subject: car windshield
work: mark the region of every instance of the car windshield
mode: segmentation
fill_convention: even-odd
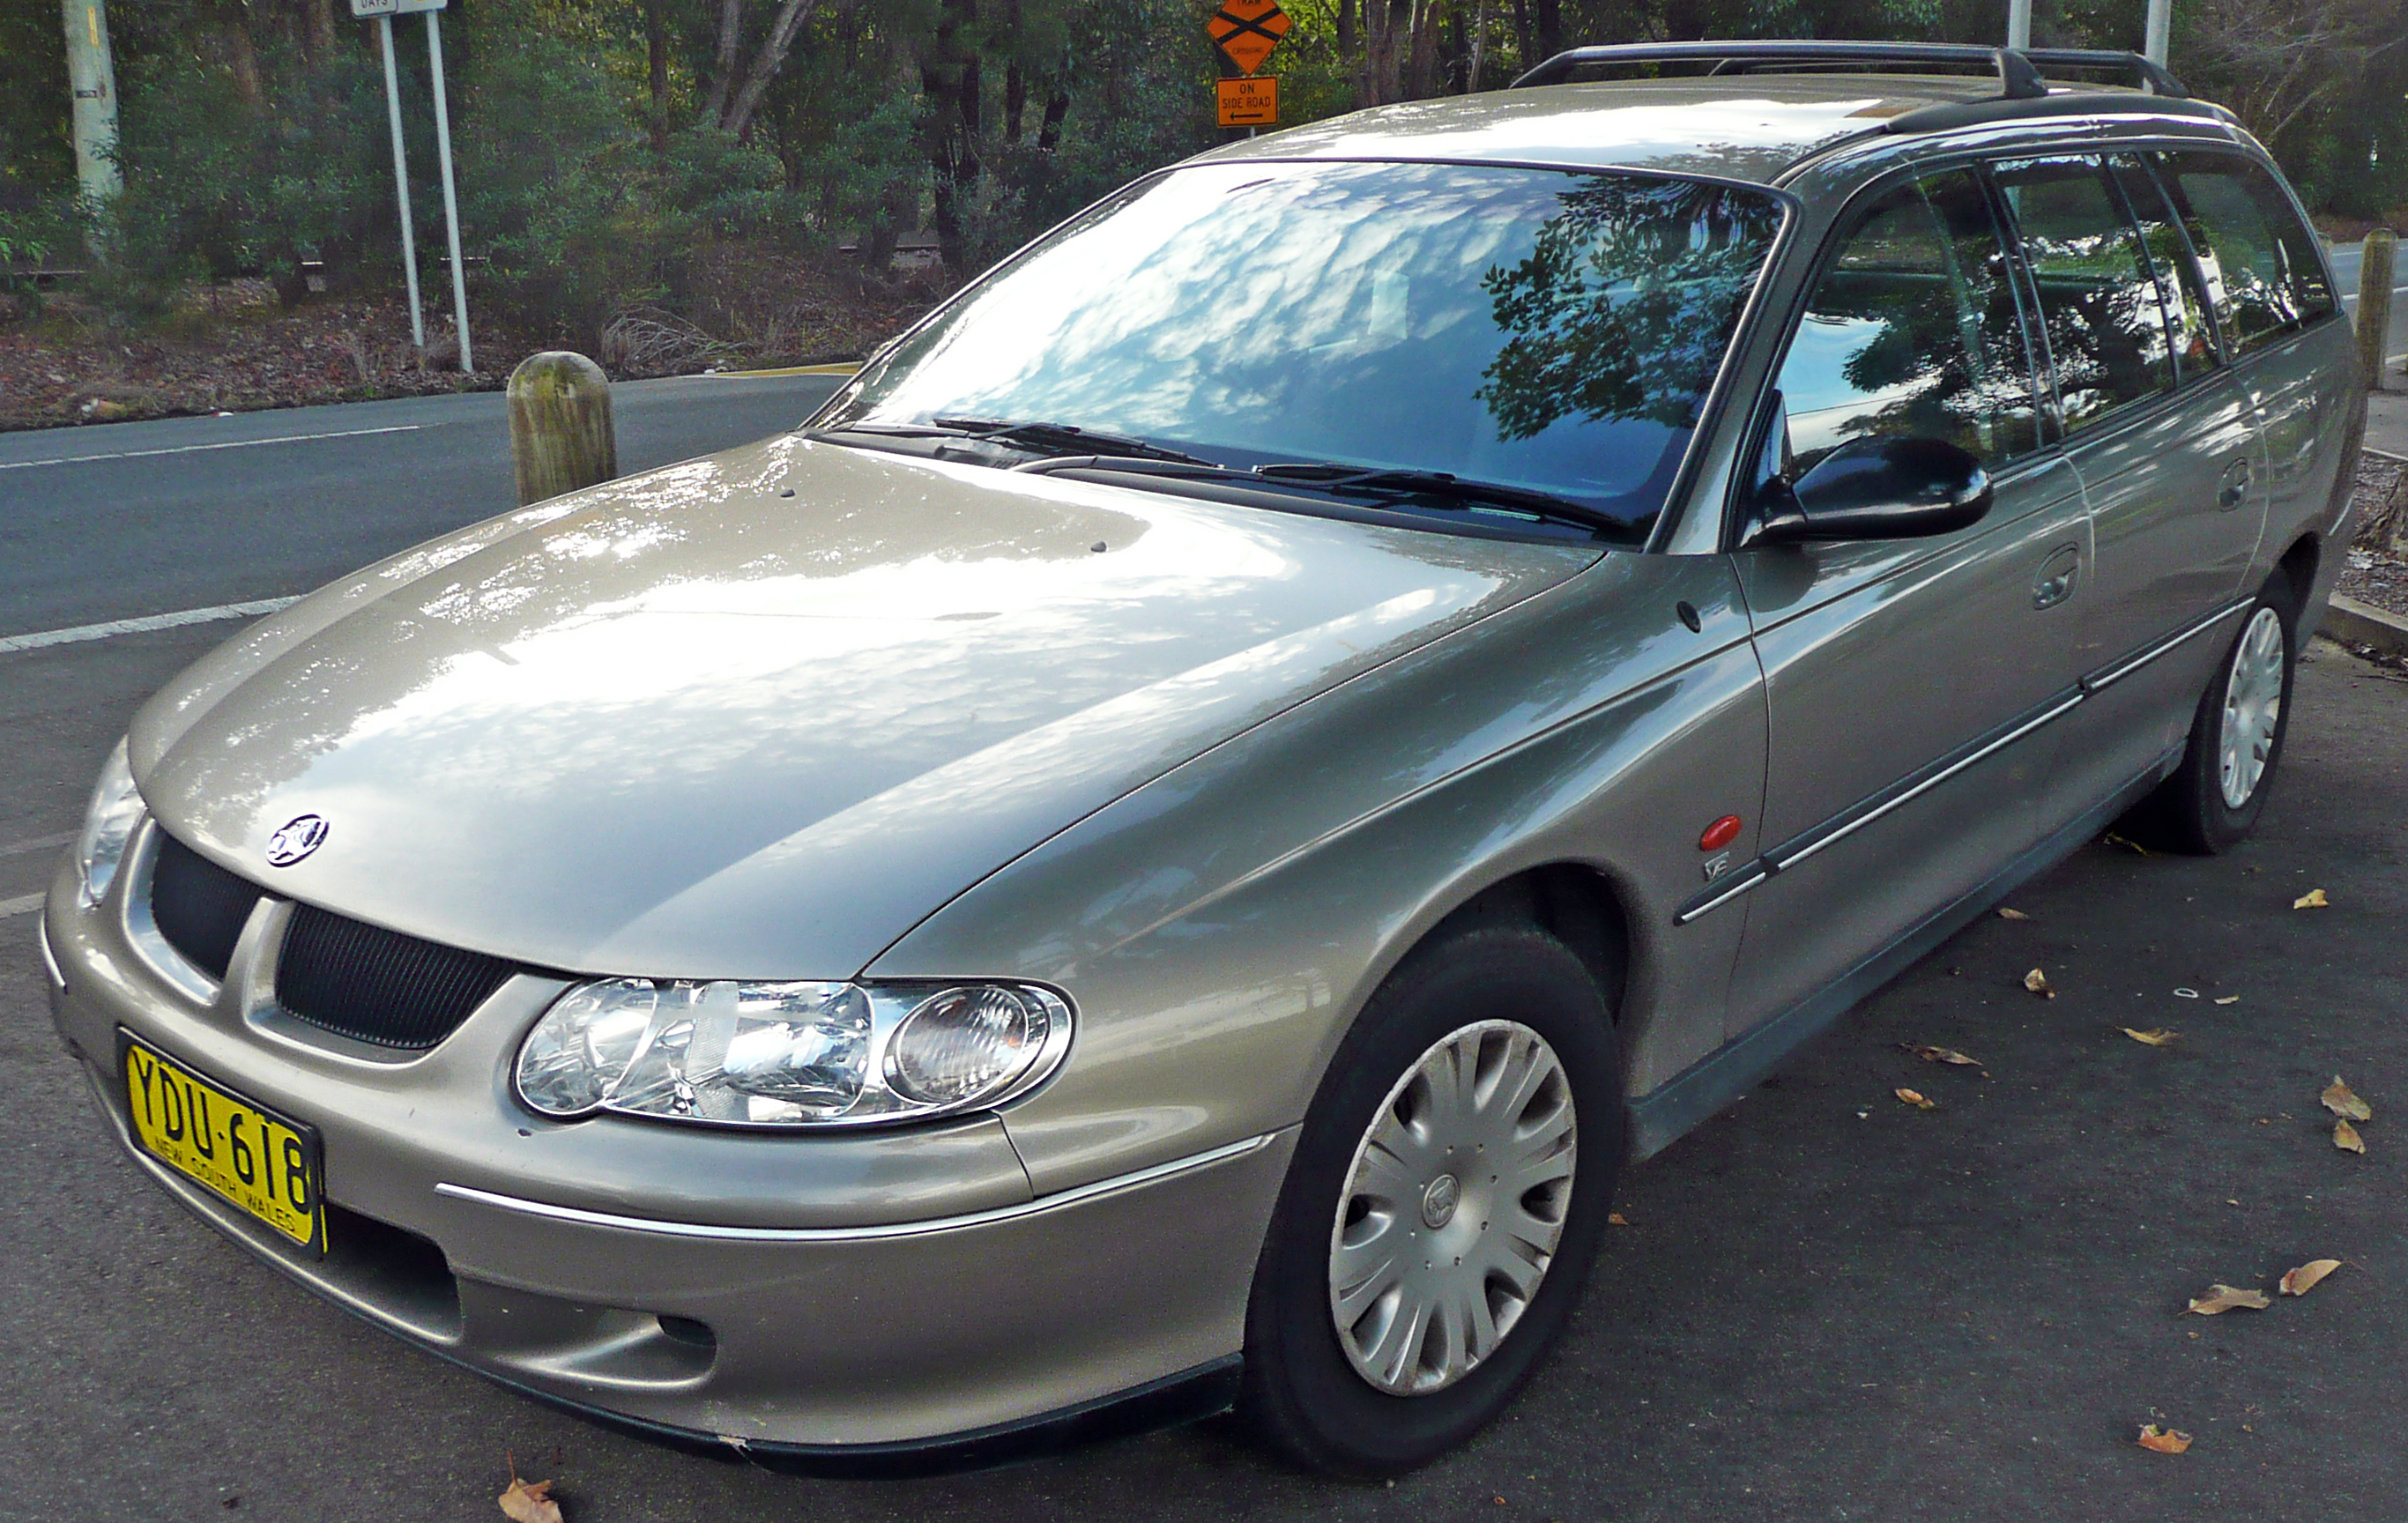
[[[1086,430],[1240,467],[1302,461],[1452,475],[1561,497],[1641,541],[1661,509],[1708,389],[1781,221],[1779,202],[1764,193],[1671,178],[1465,165],[1240,162],[1185,167],[1133,184],[1073,220],[981,280],[867,369],[819,419],[820,427],[1020,422]]]

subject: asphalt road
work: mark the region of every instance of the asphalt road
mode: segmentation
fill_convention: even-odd
[[[487,393],[0,434],[0,636],[298,594],[430,537],[514,507],[504,397]],[[613,389],[615,424],[623,475],[724,449],[793,427],[838,385],[838,377],[758,379],[695,377],[617,384]]]
[[[2014,898],[2029,921],[1984,919],[1861,1007],[1749,1099],[1634,1172],[1572,1338],[1505,1421],[1459,1454],[1390,1487],[1333,1485],[1291,1474],[1215,1422],[973,1475],[882,1483],[802,1481],[624,1439],[500,1391],[321,1304],[189,1218],[121,1157],[49,1027],[27,915],[0,927],[0,1519],[491,1520],[509,1452],[523,1474],[556,1476],[573,1523],[699,1517],[774,1520],[1392,1519],[2303,1519],[2408,1516],[2408,1454],[2398,1442],[2408,1300],[2408,1061],[2395,1018],[2408,994],[2402,860],[2408,854],[2408,682],[2321,647],[2301,673],[2285,776],[2253,843],[2214,861],[2147,857],[2096,844]],[[303,544],[208,557],[228,524],[274,524],[273,495],[194,499],[221,526],[204,533],[165,508],[99,514],[109,553],[45,539],[86,599],[7,564],[42,614],[0,623],[16,630],[281,592],[492,507],[495,449],[462,428],[446,508],[419,509],[409,482],[325,466],[317,481],[405,505]],[[94,764],[143,697],[235,626],[215,624],[0,655],[0,851],[71,828]],[[2306,1299],[2210,1319],[2178,1315],[2211,1282],[2268,1286],[2289,1266],[2327,1256],[2349,1264]],[[2374,1105],[2363,1158],[2334,1151],[2315,1097],[2337,1071]],[[2154,1419],[2197,1436],[2180,1458],[2135,1448],[2138,1425]],[[1921,1064],[1900,1042],[1937,1042],[1978,1056],[1980,1070]],[[2164,1049],[2129,1041],[2123,1027],[2179,1028]],[[2038,965],[2061,992],[2044,1002],[2020,986]],[[1940,1101],[1927,1113],[1891,1098],[1903,1085]],[[119,587],[107,572],[130,561],[152,569]],[[46,867],[55,846],[0,857]],[[236,578],[254,559],[292,574]],[[2290,909],[2313,886],[2332,908]]]

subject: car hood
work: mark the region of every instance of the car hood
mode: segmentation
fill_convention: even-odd
[[[274,891],[411,934],[560,970],[672,977],[827,978],[850,975],[927,913],[1018,854],[1191,756],[1347,677],[1527,596],[1595,562],[1596,549],[1499,541],[1370,525],[781,438],[562,497],[436,542],[329,588],[230,642],[145,707],[131,736],[134,765],[151,810],[185,843]],[[303,813],[331,826],[306,860],[271,867],[268,839]]]

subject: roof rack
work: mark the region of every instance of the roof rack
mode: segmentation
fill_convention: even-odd
[[[2042,68],[2112,71],[2129,75],[2149,93],[2178,98],[2188,94],[2177,79],[2161,66],[2133,52],[2101,50],[2024,50],[1936,43],[1803,40],[1734,40],[1628,44],[1574,48],[1549,58],[1512,81],[1512,89],[1573,81],[1587,68],[1685,64],[1707,65],[1702,72],[1715,76],[1818,68],[1870,72],[1913,65],[1994,69],[2001,84],[2000,99],[2031,100],[2047,95]]]

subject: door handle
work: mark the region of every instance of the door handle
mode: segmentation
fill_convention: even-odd
[[[2032,607],[2038,611],[2051,608],[2067,601],[2074,592],[2080,571],[2081,553],[2077,545],[2064,545],[2051,552],[2032,582]]]
[[[2252,474],[2250,463],[2246,456],[2242,456],[2227,468],[2217,497],[2217,504],[2220,510],[2229,510],[2241,505],[2247,496]]]

